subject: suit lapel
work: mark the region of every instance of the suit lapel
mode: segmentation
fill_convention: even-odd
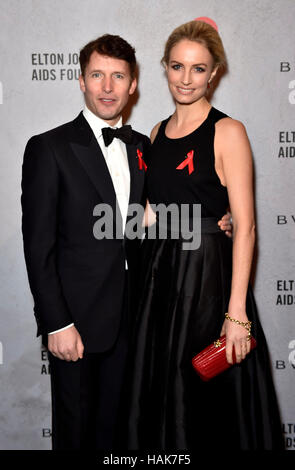
[[[122,226],[122,218],[119,207],[117,202],[116,195],[110,174],[102,152],[92,131],[88,123],[81,112],[74,122],[74,130],[70,144],[74,154],[79,161],[105,204],[109,204],[112,208],[114,216],[117,214],[117,230],[121,231],[119,226]],[[132,143],[126,145],[130,176],[130,189],[129,204],[140,203],[144,183],[145,173],[144,169],[139,169],[137,150],[143,152],[143,144],[134,136]],[[145,158],[143,153],[143,159]]]
[[[114,216],[117,216],[118,221],[122,224],[122,219],[116,197],[116,195],[112,181],[104,156],[96,139],[89,125],[81,113],[74,122],[75,126],[75,132],[72,140],[70,144],[74,154],[81,164],[86,173],[99,194],[104,204],[109,204],[112,208]]]
[[[145,173],[144,169],[140,170],[138,162],[137,150],[143,151],[141,142],[136,142],[138,143],[126,144],[128,159],[130,174],[130,191],[129,204],[137,203],[141,203],[141,198],[142,190],[144,182]]]

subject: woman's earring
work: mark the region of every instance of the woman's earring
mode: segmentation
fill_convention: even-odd
[[[207,89],[211,88],[210,87],[210,81],[208,81],[207,85]]]

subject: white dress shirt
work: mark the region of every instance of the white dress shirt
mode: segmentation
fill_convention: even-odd
[[[103,120],[98,117],[85,105],[83,112],[84,116],[91,128],[97,140],[106,162],[112,181],[116,195],[122,218],[123,232],[124,234],[126,223],[130,192],[130,174],[126,146],[120,139],[114,138],[111,144],[107,147],[105,146],[102,134],[102,128],[107,127],[111,127]],[[61,329],[48,333],[53,334],[62,331],[74,325],[74,323],[72,323]],[[122,127],[122,116],[119,120],[114,128],[118,128]],[[127,259],[126,261],[126,269],[127,267]]]

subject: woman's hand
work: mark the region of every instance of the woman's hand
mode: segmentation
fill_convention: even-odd
[[[239,363],[246,358],[246,355],[250,352],[251,348],[250,342],[248,338],[249,331],[243,326],[233,322],[227,319],[226,318],[222,326],[221,335],[226,335],[226,357],[229,364],[233,364],[233,347],[235,352],[236,362]],[[237,315],[231,314],[229,311],[229,316],[243,322],[248,322],[248,318],[245,312],[241,314]]]
[[[142,225],[144,227],[148,227],[156,223],[156,215],[154,211],[152,209],[148,200],[147,201],[143,218]]]
[[[231,213],[229,212],[223,216],[218,222],[220,229],[224,231],[226,235],[230,238],[232,238],[232,230],[233,230]]]

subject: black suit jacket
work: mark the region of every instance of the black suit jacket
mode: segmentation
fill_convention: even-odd
[[[34,309],[38,327],[38,335],[54,331],[74,322],[82,338],[86,352],[104,352],[112,346],[118,333],[122,310],[125,274],[125,256],[127,259],[130,273],[135,269],[139,241],[127,241],[123,238],[97,240],[92,232],[96,219],[93,214],[94,207],[100,203],[105,203],[118,210],[115,192],[105,160],[95,137],[81,112],[75,120],[30,139],[26,147],[24,156],[21,199],[23,212],[22,226],[24,243],[24,249],[29,281],[35,304]],[[130,172],[130,203],[144,203],[144,170],[138,167],[137,148],[147,157],[150,143],[146,136],[133,131],[133,142],[126,146]]]

